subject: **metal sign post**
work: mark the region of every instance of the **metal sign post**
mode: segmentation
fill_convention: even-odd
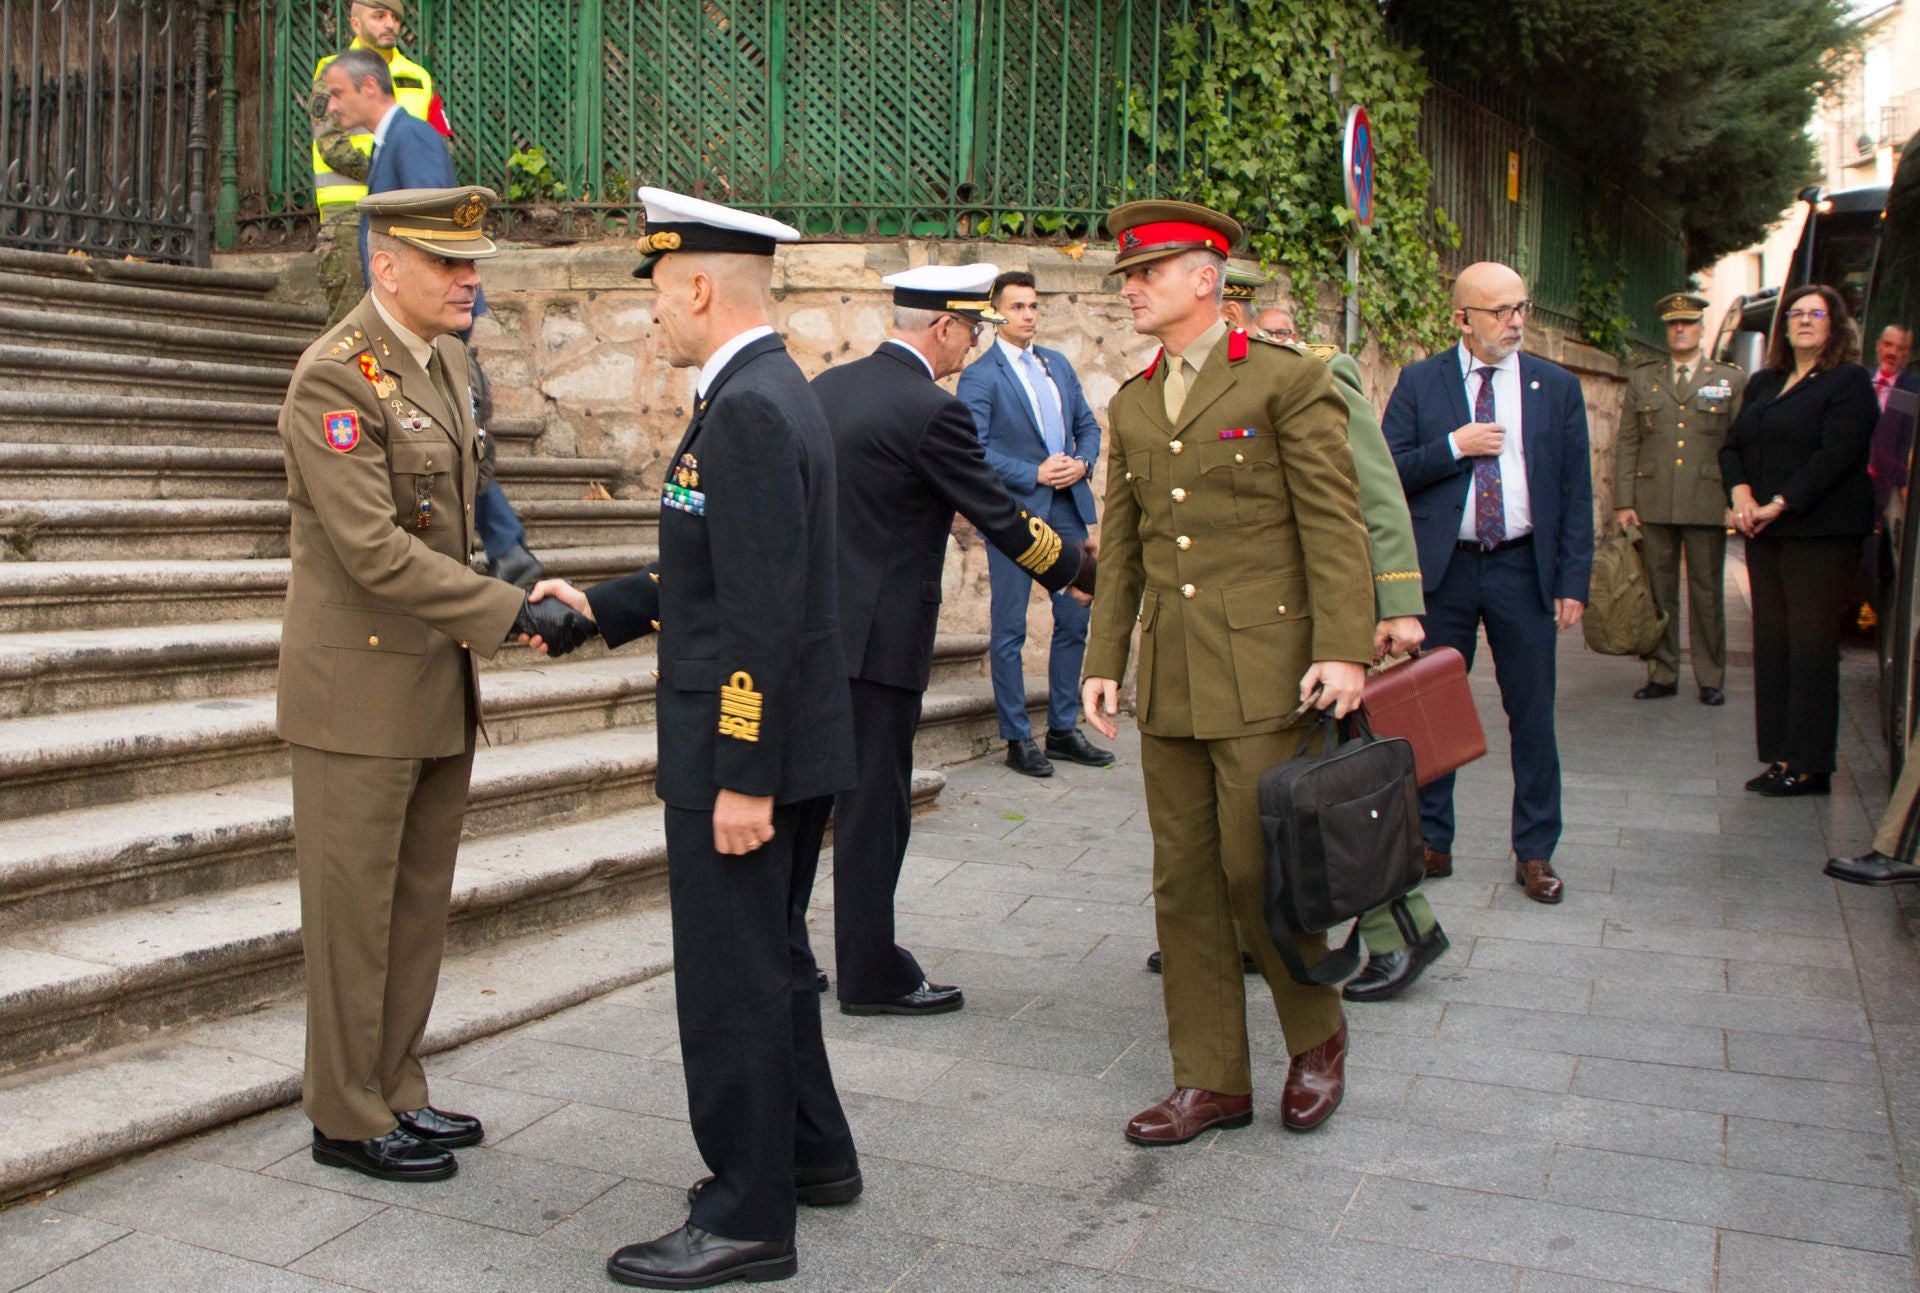
[[[1343,186],[1346,203],[1354,215],[1356,233],[1350,240],[1347,256],[1348,291],[1345,304],[1345,348],[1351,351],[1358,345],[1360,330],[1359,297],[1359,231],[1370,229],[1373,219],[1374,150],[1370,123],[1364,107],[1355,104],[1348,113],[1345,125],[1342,155],[1343,163]]]

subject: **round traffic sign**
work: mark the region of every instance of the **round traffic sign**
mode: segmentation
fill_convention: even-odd
[[[1346,202],[1361,227],[1370,227],[1373,221],[1373,197],[1374,151],[1370,123],[1365,109],[1357,105],[1350,109],[1345,126],[1343,149],[1343,183]]]

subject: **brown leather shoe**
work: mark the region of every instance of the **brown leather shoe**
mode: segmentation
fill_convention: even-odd
[[[1347,1028],[1344,1018],[1337,1032],[1324,1042],[1292,1059],[1282,1096],[1283,1125],[1290,1131],[1309,1131],[1324,1123],[1338,1107],[1344,1095],[1344,1064],[1347,1048]]]
[[[1526,896],[1535,901],[1546,904],[1558,904],[1562,899],[1564,886],[1547,859],[1532,859],[1516,862],[1516,882],[1524,887]]]
[[[1454,871],[1450,853],[1426,848],[1423,861],[1425,876],[1430,879],[1450,877]]]
[[[1186,1143],[1212,1127],[1231,1128],[1245,1127],[1252,1122],[1252,1095],[1232,1095],[1181,1086],[1160,1103],[1136,1115],[1129,1121],[1125,1133],[1127,1139],[1138,1144],[1156,1146]]]

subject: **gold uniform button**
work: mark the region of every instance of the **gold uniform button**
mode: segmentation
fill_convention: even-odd
[[[461,649],[465,650],[470,649],[470,644],[466,641],[462,641],[460,644]]]
[[[661,627],[661,622],[657,619],[651,619],[650,623],[653,630],[658,631]]]
[[[1277,613],[1283,615],[1287,612],[1287,608],[1285,604],[1279,604],[1277,607]]]
[[[1130,470],[1124,473],[1124,479],[1130,482],[1133,478],[1133,474]]]
[[[1677,428],[1683,431],[1686,427],[1686,423],[1683,421],[1677,423]]]
[[[1171,498],[1177,503],[1184,502],[1187,497],[1187,491],[1183,488],[1177,487],[1171,490]]]
[[[1189,536],[1182,535],[1177,537],[1175,541],[1177,548],[1183,551],[1188,550],[1191,546],[1192,542]]]
[[[1684,440],[1679,440],[1675,443],[1677,448],[1684,448],[1685,442]]]
[[[1244,454],[1236,452],[1234,456],[1234,460],[1236,464],[1243,464],[1245,461]]]
[[[1684,466],[1684,460],[1676,457],[1675,462],[1675,467]]]
[[[660,676],[660,672],[657,668],[649,671],[653,679],[657,680]]]
[[[1183,441],[1176,439],[1170,442],[1169,447],[1170,452],[1176,455],[1183,452],[1184,446]]]
[[[377,635],[370,635],[368,639],[368,646],[377,647],[381,641]]]
[[[427,457],[424,462],[425,467],[431,468],[433,464],[433,461],[431,457]]]
[[[1196,596],[1197,590],[1194,584],[1189,583],[1181,586],[1180,592],[1184,598],[1191,599]]]

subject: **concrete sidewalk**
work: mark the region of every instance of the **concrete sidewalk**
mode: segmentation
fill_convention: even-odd
[[[1147,830],[1132,732],[1109,772],[1063,766],[1051,782],[1026,781],[989,760],[955,769],[937,811],[919,821],[899,900],[902,936],[938,979],[966,987],[966,1011],[921,1021],[826,1014],[833,1063],[862,1154],[867,1193],[848,1208],[802,1212],[800,1290],[1384,1289],[1590,1293],[1627,1286],[1683,1291],[1910,1290],[1920,1097],[1920,965],[1895,896],[1833,884],[1819,874],[1828,852],[1864,849],[1887,786],[1873,718],[1871,658],[1850,657],[1843,769],[1830,800],[1764,801],[1740,790],[1753,772],[1750,672],[1737,666],[1722,710],[1677,699],[1634,703],[1639,665],[1587,654],[1575,633],[1562,638],[1560,708],[1568,830],[1556,860],[1570,893],[1557,909],[1529,904],[1510,880],[1505,739],[1486,661],[1475,676],[1494,751],[1462,776],[1455,876],[1429,889],[1454,948],[1405,999],[1350,1009],[1354,1045],[1344,1108],[1316,1134],[1285,1134],[1276,1105],[1287,1062],[1263,987],[1249,984],[1258,1090],[1256,1124],[1169,1150],[1129,1147],[1122,1123],[1171,1087],[1158,982],[1142,966],[1154,943]],[[491,1134],[447,1184],[389,1186],[311,1163],[300,1112],[286,1109],[136,1160],[0,1214],[0,1289],[267,1291],[349,1287],[386,1293],[603,1289],[605,1255],[681,1222],[684,1186],[703,1171],[686,1123],[669,978],[643,983],[435,1060],[435,1102],[484,1116]],[[821,888],[815,946],[830,954],[830,914]]]

